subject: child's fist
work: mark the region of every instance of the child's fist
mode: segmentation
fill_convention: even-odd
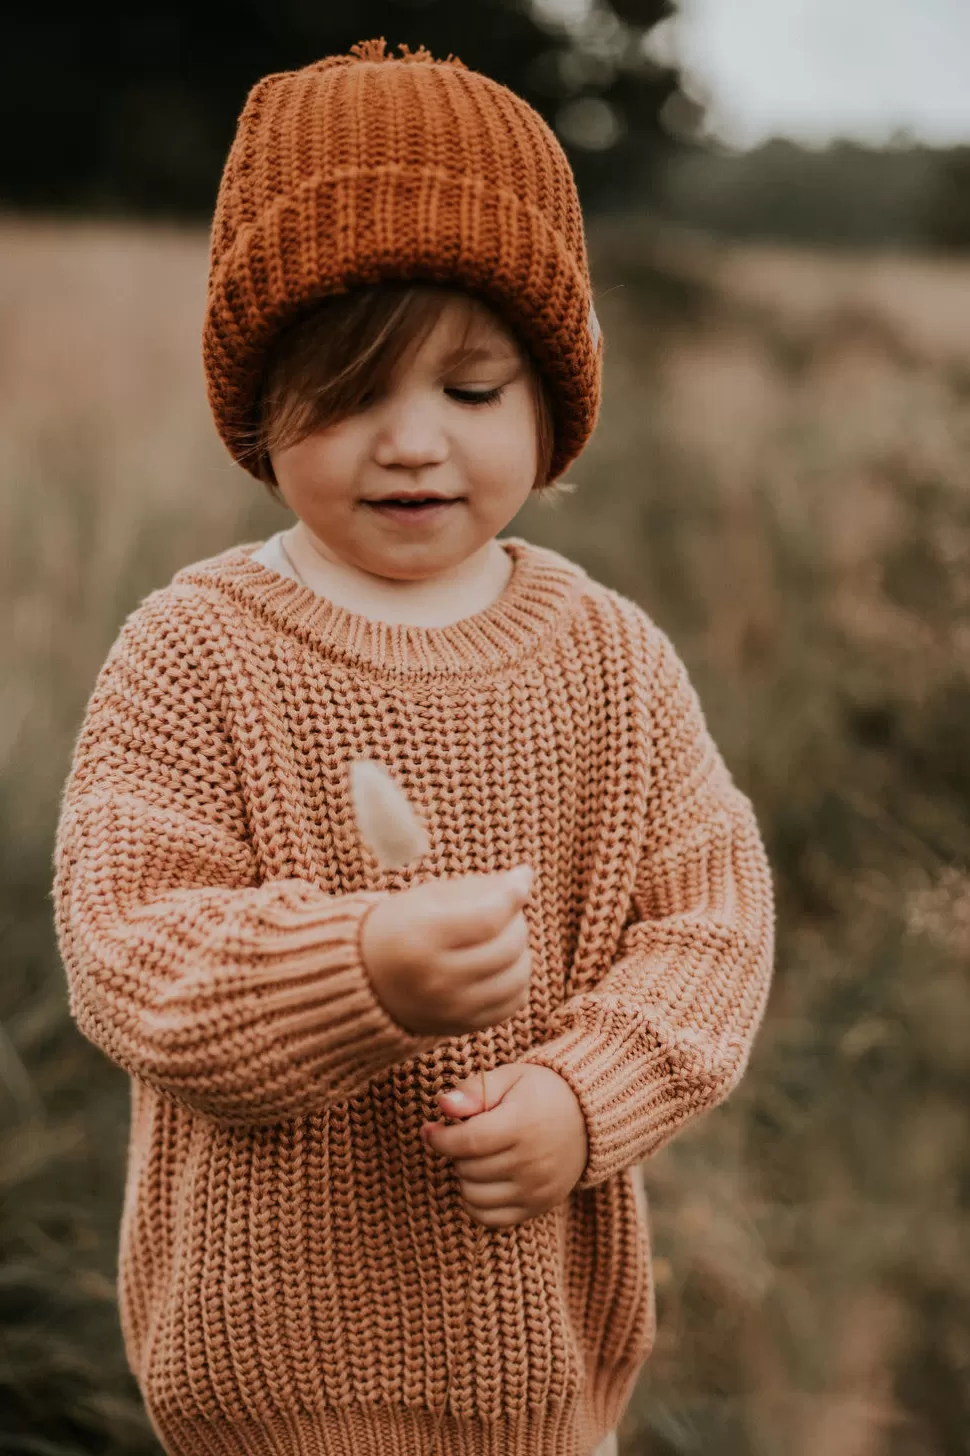
[[[523,909],[533,883],[531,866],[521,865],[510,871],[430,880],[393,895],[378,904],[364,920],[361,940],[363,959],[376,994],[396,1023],[414,1034],[450,1036],[476,1031],[503,1021],[527,1004],[531,971],[529,932]]]
[[[427,1123],[421,1130],[429,1149],[451,1160],[460,1181],[461,1196],[473,1220],[490,1228],[506,1228],[535,1217],[563,1202],[584,1173],[590,1151],[583,1107],[565,1079],[550,1068],[525,1062],[507,1064],[485,1073],[485,1103],[478,1076],[467,1077],[457,1088],[439,1094],[438,1105],[446,1117],[464,1119],[458,1124]]]

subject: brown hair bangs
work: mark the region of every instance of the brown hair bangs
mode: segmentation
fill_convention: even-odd
[[[430,282],[387,281],[326,297],[280,332],[267,357],[260,395],[258,435],[255,443],[253,471],[278,501],[280,496],[269,453],[297,443],[313,432],[340,421],[360,407],[368,393],[386,388],[400,360],[413,347],[420,348],[456,291]],[[535,406],[537,445],[537,473],[533,489],[541,496],[567,492],[571,487],[547,481],[554,447],[552,405],[545,382],[529,351],[517,335],[509,329],[527,365]],[[480,320],[474,295],[466,293],[468,305],[461,348],[467,350]]]

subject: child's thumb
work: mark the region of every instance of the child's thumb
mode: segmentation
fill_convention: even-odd
[[[506,883],[511,887],[516,898],[524,902],[530,892],[534,875],[533,866],[522,864],[507,872],[506,877]]]

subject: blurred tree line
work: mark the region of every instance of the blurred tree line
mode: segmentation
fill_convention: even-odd
[[[654,208],[668,219],[731,237],[803,242],[809,245],[870,248],[881,244],[946,251],[965,250],[970,242],[970,146],[939,149],[907,143],[876,150],[842,140],[821,149],[804,149],[787,140],[777,139],[741,155],[697,146],[682,146],[668,156],[654,182]]]
[[[646,55],[643,38],[669,11],[668,0],[415,0],[344,0],[339,6],[298,0],[144,0],[137,5],[29,5],[20,0],[5,7],[3,47],[0,51],[0,199],[20,207],[192,219],[210,215],[224,159],[248,90],[264,73],[300,67],[328,54],[345,53],[356,41],[384,35],[389,47],[425,45],[437,58],[452,53],[526,97],[557,131],[574,168],[585,208],[609,207],[630,191],[645,191],[658,158],[670,143],[658,117],[677,85],[677,73]]]
[[[646,212],[722,234],[845,246],[893,245],[961,249],[970,245],[970,147],[941,150],[903,144],[877,150],[842,142],[811,152],[780,139],[740,156],[702,140],[703,99],[684,90],[678,72],[650,49],[651,32],[675,9],[676,0],[346,0],[336,7],[302,0],[164,0],[145,0],[141,5],[37,6],[15,0],[5,6],[0,71],[0,205],[31,210],[207,221],[239,111],[252,84],[269,71],[300,67],[326,54],[346,52],[355,41],[383,35],[391,48],[424,44],[439,58],[450,52],[526,97],[556,130],[573,166],[586,212]]]

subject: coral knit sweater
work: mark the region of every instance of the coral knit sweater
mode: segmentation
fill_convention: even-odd
[[[751,804],[733,783],[672,643],[641,609],[551,549],[508,536],[514,570],[502,595],[482,612],[441,628],[381,623],[351,612],[255,560],[251,543],[184,568],[129,615],[97,679],[76,744],[56,835],[54,909],[74,1017],[82,1032],[131,1075],[130,1152],[120,1232],[118,1294],[126,1351],[159,1439],[180,1456],[586,1456],[618,1422],[654,1341],[655,1313],[647,1202],[637,1165],[728,1095],[743,1075],[768,996],[775,939],[771,875]],[[362,918],[375,902],[419,879],[507,869],[526,860],[536,872],[528,904],[533,973],[528,1007],[487,1031],[443,1039],[415,1036],[391,1020],[374,994],[357,945]],[[423,1147],[420,1125],[440,1117],[435,1095],[459,1079],[518,1059],[554,1068],[573,1088],[586,1118],[590,1157],[581,1179],[561,1206],[512,1228],[487,1230],[473,1269],[477,1225],[462,1206],[455,1169]],[[432,851],[408,871],[383,872],[356,834],[347,769],[361,755],[384,760],[428,826]]]

